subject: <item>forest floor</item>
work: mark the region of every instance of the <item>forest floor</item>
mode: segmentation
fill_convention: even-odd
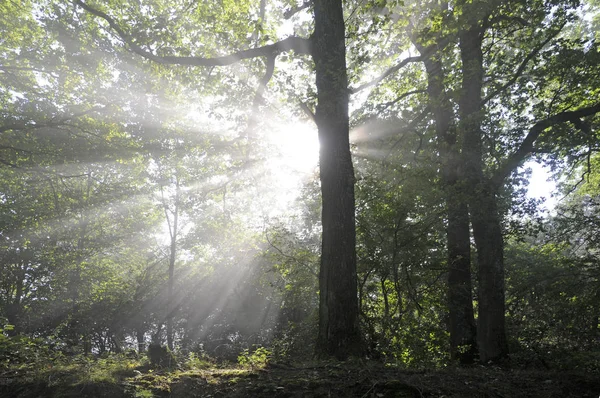
[[[30,398],[39,397],[100,397],[123,398],[178,397],[324,397],[492,397],[533,397],[600,398],[600,378],[598,374],[555,372],[544,370],[510,370],[493,367],[474,366],[469,368],[449,368],[441,370],[403,370],[369,361],[335,362],[313,362],[301,364],[272,364],[259,368],[218,365],[213,364],[185,370],[152,369],[138,361],[114,361],[80,360],[69,363],[46,366],[42,369],[37,365],[4,368],[0,373],[0,397]]]

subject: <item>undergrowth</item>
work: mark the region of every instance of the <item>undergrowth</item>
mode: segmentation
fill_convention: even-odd
[[[547,369],[542,366],[526,367],[524,355],[516,355],[500,366],[473,366],[467,369],[450,366],[437,369],[410,369],[401,366],[360,359],[345,361],[276,361],[268,348],[257,346],[240,353],[237,363],[221,362],[197,352],[174,355],[176,366],[153,365],[147,356],[131,352],[107,355],[68,355],[58,350],[49,349],[47,342],[19,337],[0,337],[0,396],[20,398],[55,397],[67,398],[84,397],[137,398],[203,396],[244,397],[342,396],[353,397],[495,397],[499,396],[524,397],[597,397],[600,393],[600,380],[597,372],[585,366],[568,365],[567,358],[562,369]],[[592,365],[594,361],[585,357],[582,361]]]

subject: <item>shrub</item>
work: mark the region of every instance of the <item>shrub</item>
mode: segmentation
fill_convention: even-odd
[[[157,367],[174,368],[177,364],[176,359],[172,352],[166,347],[154,343],[149,345],[148,350],[148,357],[152,366]]]

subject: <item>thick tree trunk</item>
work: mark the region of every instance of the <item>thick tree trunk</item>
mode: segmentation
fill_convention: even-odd
[[[505,326],[503,243],[500,222],[497,210],[495,193],[484,175],[482,153],[482,137],[481,124],[483,116],[482,100],[483,72],[483,59],[482,48],[483,28],[472,23],[471,27],[460,32],[460,48],[463,67],[463,80],[460,103],[460,128],[463,135],[463,157],[466,176],[469,187],[469,204],[478,259],[479,293],[479,305],[477,331],[480,358],[482,362],[495,361],[508,354]]]
[[[451,349],[451,358],[466,364],[474,362],[477,354],[476,331],[473,306],[471,272],[470,247],[470,237],[468,211],[467,204],[452,196],[451,189],[447,201],[448,223],[447,229],[448,261],[449,270],[448,279],[449,325]]]
[[[125,340],[125,335],[121,332],[117,332],[113,334],[111,338],[112,340],[112,344],[114,351],[114,352],[118,354],[123,352],[123,348]]]
[[[314,5],[315,27],[313,38],[313,57],[315,62],[318,103],[315,118],[317,123],[320,143],[320,175],[322,195],[322,250],[319,280],[320,297],[318,338],[316,347],[318,356],[334,356],[340,359],[353,355],[359,355],[363,350],[359,328],[356,270],[355,231],[354,174],[349,145],[348,88],[345,53],[345,28],[341,0],[315,0]]]
[[[495,193],[485,182],[478,186],[470,205],[474,236],[478,254],[479,300],[478,337],[480,356],[481,362],[495,361],[504,357],[508,354],[508,347],[505,328],[505,299],[504,276],[503,247],[503,239],[500,220],[497,209]]]
[[[442,163],[442,181],[446,198],[447,220],[448,276],[448,297],[450,348],[451,358],[458,360],[462,363],[472,363],[477,353],[476,334],[472,295],[470,241],[470,236],[467,197],[464,193],[464,184],[459,165],[459,152],[456,141],[456,134],[454,130],[452,106],[444,90],[444,77],[441,60],[439,54],[433,54],[425,63],[428,80],[428,93],[430,106],[432,107],[436,123],[436,131]]]

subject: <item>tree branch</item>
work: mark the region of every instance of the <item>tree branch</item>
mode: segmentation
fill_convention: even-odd
[[[79,117],[84,116],[93,112],[100,111],[106,108],[102,107],[95,106],[83,111],[74,113],[70,115],[59,118],[54,118],[50,120],[41,122],[36,122],[35,120],[25,121],[20,123],[16,123],[4,125],[0,125],[0,133],[2,133],[11,130],[24,130],[29,129],[52,128],[57,128],[65,126],[74,127],[69,125],[68,122]]]
[[[30,71],[48,74],[55,78],[58,77],[55,72],[45,70],[37,68],[31,67],[20,67],[4,65],[0,65],[0,71],[5,71],[5,72],[10,70],[21,71]]]
[[[407,97],[416,94],[425,93],[428,91],[424,89],[417,89],[415,90],[409,91],[402,94],[396,98],[392,101],[390,101],[383,103],[378,106],[378,112],[381,112],[390,107],[394,105],[403,99]]]
[[[419,62],[425,60],[425,56],[421,55],[423,56],[409,57],[403,60],[394,66],[389,68],[382,74],[378,77],[371,81],[363,84],[355,88],[350,88],[349,90],[350,94],[355,94],[369,87],[376,85],[385,79],[392,74],[396,72],[409,63],[415,62]]]
[[[313,2],[312,0],[305,0],[302,5],[297,5],[285,11],[283,15],[286,20],[290,19],[292,16],[301,11],[312,6]]]
[[[266,67],[265,74],[260,81],[253,100],[251,113],[249,122],[246,130],[246,134],[251,134],[257,123],[256,116],[258,112],[260,104],[263,98],[263,94],[266,89],[267,85],[271,79],[274,73],[275,65],[275,61],[276,57],[273,55],[266,58]]]
[[[558,124],[569,122],[581,127],[581,118],[588,116],[594,115],[600,112],[600,102],[594,105],[573,111],[564,111],[537,122],[529,131],[519,148],[511,155],[507,159],[496,171],[492,177],[491,182],[493,187],[499,187],[510,174],[514,170],[534,151],[534,143],[545,130]]]
[[[487,96],[482,100],[482,105],[484,105],[496,96],[504,91],[509,87],[516,82],[516,81],[523,73],[527,65],[534,57],[538,55],[541,50],[554,38],[561,32],[566,23],[563,23],[560,27],[553,32],[538,46],[531,51],[525,58],[519,66],[514,74],[510,80]]]
[[[349,90],[350,94],[354,94],[367,88],[375,85],[379,83],[408,64],[409,63],[425,61],[427,59],[439,49],[444,47],[451,41],[451,36],[447,36],[439,38],[437,43],[426,47],[420,44],[409,27],[407,32],[411,38],[411,39],[421,54],[420,56],[409,57],[401,61],[397,64],[387,69],[383,74],[371,81],[363,84],[355,88],[350,88]],[[408,24],[412,26],[412,23]]]
[[[501,21],[516,22],[523,26],[530,26],[530,23],[526,20],[520,17],[516,16],[500,15],[498,15],[489,19],[489,25],[493,25],[496,23]]]
[[[205,66],[225,66],[233,64],[245,59],[249,59],[259,57],[272,57],[282,52],[292,50],[300,54],[306,54],[310,55],[312,51],[312,44],[309,39],[293,36],[272,44],[256,48],[239,51],[225,56],[210,58],[190,56],[189,57],[175,56],[158,56],[144,49],[134,42],[133,38],[123,30],[115,20],[107,14],[88,5],[80,0],[75,0],[75,4],[92,14],[105,20],[109,25],[130,48],[135,53],[145,58],[161,64],[170,65]]]

